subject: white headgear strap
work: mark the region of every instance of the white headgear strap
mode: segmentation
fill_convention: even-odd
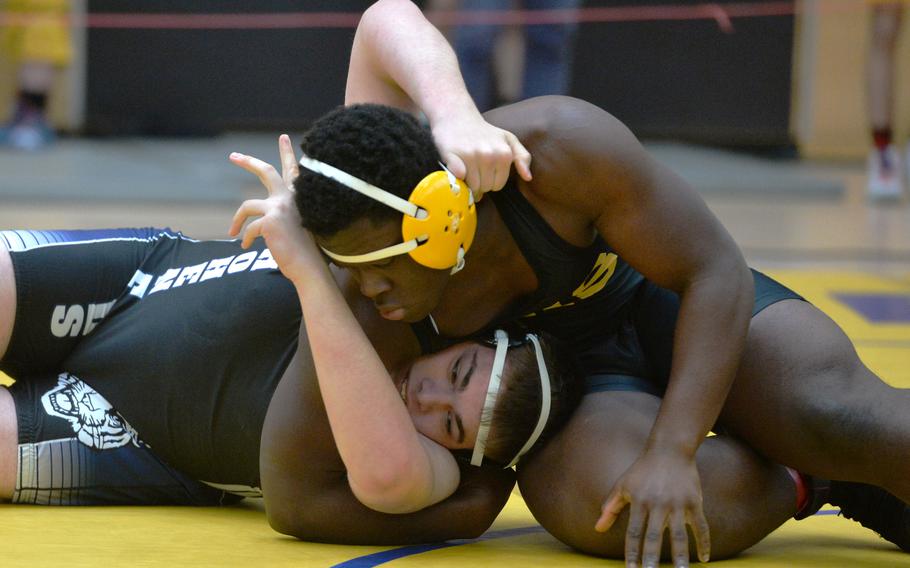
[[[384,204],[408,216],[420,218],[426,217],[426,212],[422,211],[424,217],[420,217],[420,210],[416,205],[393,194],[356,177],[340,169],[303,154],[298,162],[303,167],[320,174],[368,197]]]
[[[303,167],[320,174],[366,196],[382,203],[406,215],[420,219],[426,218],[428,213],[414,204],[331,165],[312,158],[304,154],[300,157],[299,164]],[[340,255],[320,247],[326,255],[334,260],[349,264],[358,264],[374,262],[383,259],[408,253],[427,240],[426,236],[359,255]],[[464,267],[464,251],[462,247],[458,253],[457,263],[452,269],[451,274],[455,274]],[[457,187],[454,176],[445,166],[440,164],[450,178],[450,185]]]
[[[471,461],[473,466],[481,466],[483,459],[488,435],[492,425],[493,413],[498,395],[509,342],[508,334],[502,330],[496,330],[495,334],[496,342],[496,349],[489,383]],[[530,333],[525,337],[534,345],[541,385],[541,411],[536,425],[529,438],[506,468],[513,467],[524,454],[536,443],[544,429],[550,413],[551,402],[550,381],[541,346],[536,335]]]

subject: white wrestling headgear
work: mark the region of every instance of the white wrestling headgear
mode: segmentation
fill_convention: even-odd
[[[322,248],[323,252],[334,260],[350,264],[368,263],[398,255],[407,254],[419,264],[435,269],[450,269],[452,275],[463,268],[465,255],[472,243],[476,229],[477,218],[473,195],[464,182],[458,179],[441,163],[442,170],[433,172],[422,179],[412,191],[408,200],[403,199],[331,165],[304,155],[299,160],[300,166],[324,176],[402,213],[402,234],[404,242],[360,255],[339,255]]]
[[[471,465],[480,466],[483,460],[487,439],[492,423],[494,410],[499,391],[507,351],[510,345],[508,334],[503,330],[495,330],[496,349],[490,379],[482,412],[476,440],[471,460]],[[527,453],[538,439],[543,431],[549,417],[551,404],[550,380],[540,343],[536,335],[528,333],[524,338],[534,345],[540,378],[542,399],[540,414],[536,425],[530,436],[518,453],[505,468],[511,468],[517,463],[520,457]]]

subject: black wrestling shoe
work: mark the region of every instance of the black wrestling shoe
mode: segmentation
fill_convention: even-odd
[[[831,481],[830,486],[829,503],[840,508],[842,516],[858,522],[863,526],[874,531],[887,540],[895,544],[905,551],[910,551],[910,506],[885,490],[876,486],[853,482]]]

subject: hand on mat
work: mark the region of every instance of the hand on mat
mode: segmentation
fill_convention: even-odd
[[[531,155],[513,133],[494,126],[477,114],[475,119],[466,119],[462,116],[440,121],[433,125],[432,133],[442,160],[455,176],[465,181],[474,194],[475,200],[480,200],[485,192],[499,190],[506,184],[513,162],[518,174],[528,182],[532,178],[530,169]]]
[[[691,527],[700,561],[707,562],[710,554],[710,537],[708,524],[703,511],[701,485],[694,459],[677,452],[651,449],[645,451],[617,482],[602,508],[602,513],[595,525],[595,531],[607,532],[627,504],[630,509],[625,545],[626,566],[651,568],[659,565],[664,530],[669,527],[671,542],[671,556],[675,567],[689,567],[689,547],[686,525]]]
[[[279,151],[283,170],[280,176],[273,166],[254,157],[232,152],[229,158],[232,163],[257,176],[270,195],[265,199],[251,199],[242,203],[235,214],[229,232],[230,236],[237,236],[249,218],[259,217],[249,223],[243,231],[242,248],[248,248],[256,237],[263,236],[272,255],[285,277],[295,282],[312,270],[313,263],[324,265],[321,255],[310,233],[302,227],[300,217],[294,201],[293,180],[298,176],[298,167],[295,154],[288,136],[283,134],[279,138]]]

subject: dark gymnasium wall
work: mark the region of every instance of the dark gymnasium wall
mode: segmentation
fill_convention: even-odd
[[[342,101],[353,28],[215,30],[111,29],[93,27],[88,31],[87,134],[209,135],[230,129],[259,129],[303,131],[312,120]],[[727,145],[778,146],[788,145],[793,16],[733,19],[734,33],[724,33],[714,20],[582,23],[576,45],[571,94],[598,104],[619,117],[643,138],[672,138]],[[91,13],[180,13],[363,12],[370,0],[328,0],[284,1],[196,0],[191,4],[172,0],[92,0]],[[585,7],[666,5],[669,0],[586,1]],[[689,0],[673,0],[676,5],[697,3]]]

